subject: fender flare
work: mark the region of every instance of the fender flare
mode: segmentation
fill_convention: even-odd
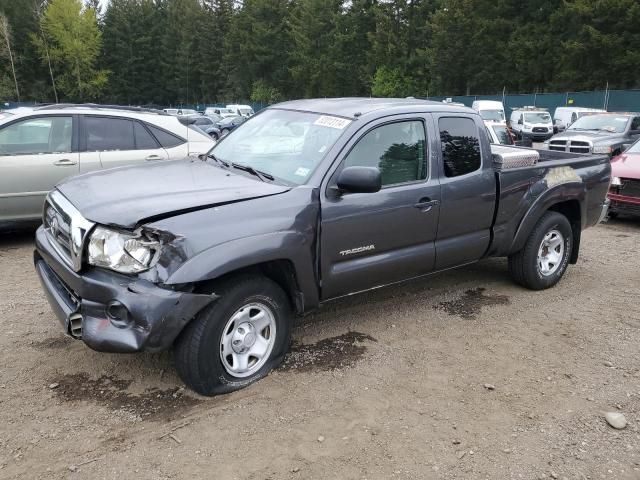
[[[584,213],[586,192],[584,184],[579,182],[572,182],[558,185],[546,191],[538,197],[524,215],[516,231],[514,238],[508,251],[509,255],[514,253],[522,249],[531,232],[541,217],[555,205],[572,200],[577,201],[579,205],[580,216],[576,230],[575,225],[576,222],[569,219],[572,223],[574,238],[574,244],[578,247],[581,230],[585,219],[585,211]]]
[[[298,287],[304,299],[305,308],[317,306],[319,302],[319,293],[315,275],[314,258],[315,238],[294,231],[282,231],[272,233],[253,236],[236,239],[214,246],[201,252],[187,261],[167,279],[166,284],[177,284],[196,283],[215,279],[229,273],[268,262],[282,260],[290,261],[293,266]]]

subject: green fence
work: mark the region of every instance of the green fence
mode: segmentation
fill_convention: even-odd
[[[573,106],[605,109],[609,111],[640,111],[640,90],[601,90],[601,91],[554,93],[508,94],[503,95],[499,94],[493,95],[444,96],[426,97],[431,100],[440,101],[450,98],[454,102],[462,103],[470,107],[474,100],[492,100],[503,101],[507,115],[515,108],[526,106],[533,106],[547,108],[552,115],[558,106]]]

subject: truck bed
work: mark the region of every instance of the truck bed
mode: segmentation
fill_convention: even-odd
[[[608,155],[589,155],[543,150],[537,150],[540,156],[539,162],[534,166],[504,169],[496,172],[497,198],[493,230],[493,240],[488,254],[492,256],[501,256],[511,254],[516,233],[523,219],[528,212],[535,208],[550,195],[554,195],[553,189],[560,195],[569,188],[576,191],[582,199],[581,227],[585,228],[596,224],[600,217],[602,199],[606,196],[610,181],[610,164]]]

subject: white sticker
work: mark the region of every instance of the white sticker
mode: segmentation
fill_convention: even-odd
[[[309,174],[310,170],[309,168],[301,167],[300,167],[295,171],[295,175],[298,176],[305,177]]]
[[[322,145],[320,149],[319,148],[319,153],[323,153],[325,152],[327,147],[325,146],[327,145]]]
[[[625,122],[629,119],[625,117],[617,117],[616,116],[615,121],[621,122]]]
[[[322,126],[332,128],[339,129],[343,129],[348,126],[351,121],[347,119],[336,117],[330,116],[326,116],[322,115],[314,123],[314,125]]]

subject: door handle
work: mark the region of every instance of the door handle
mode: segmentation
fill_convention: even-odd
[[[433,206],[436,206],[440,204],[440,200],[431,200],[430,198],[426,197],[425,198],[421,198],[415,205],[414,203],[414,207],[420,209],[424,212],[427,212],[431,210]]]
[[[75,161],[68,159],[62,159],[54,162],[52,163],[56,166],[73,166],[77,165],[77,161]]]
[[[146,161],[150,161],[161,160],[162,158],[161,156],[157,155],[150,155],[145,158]]]

